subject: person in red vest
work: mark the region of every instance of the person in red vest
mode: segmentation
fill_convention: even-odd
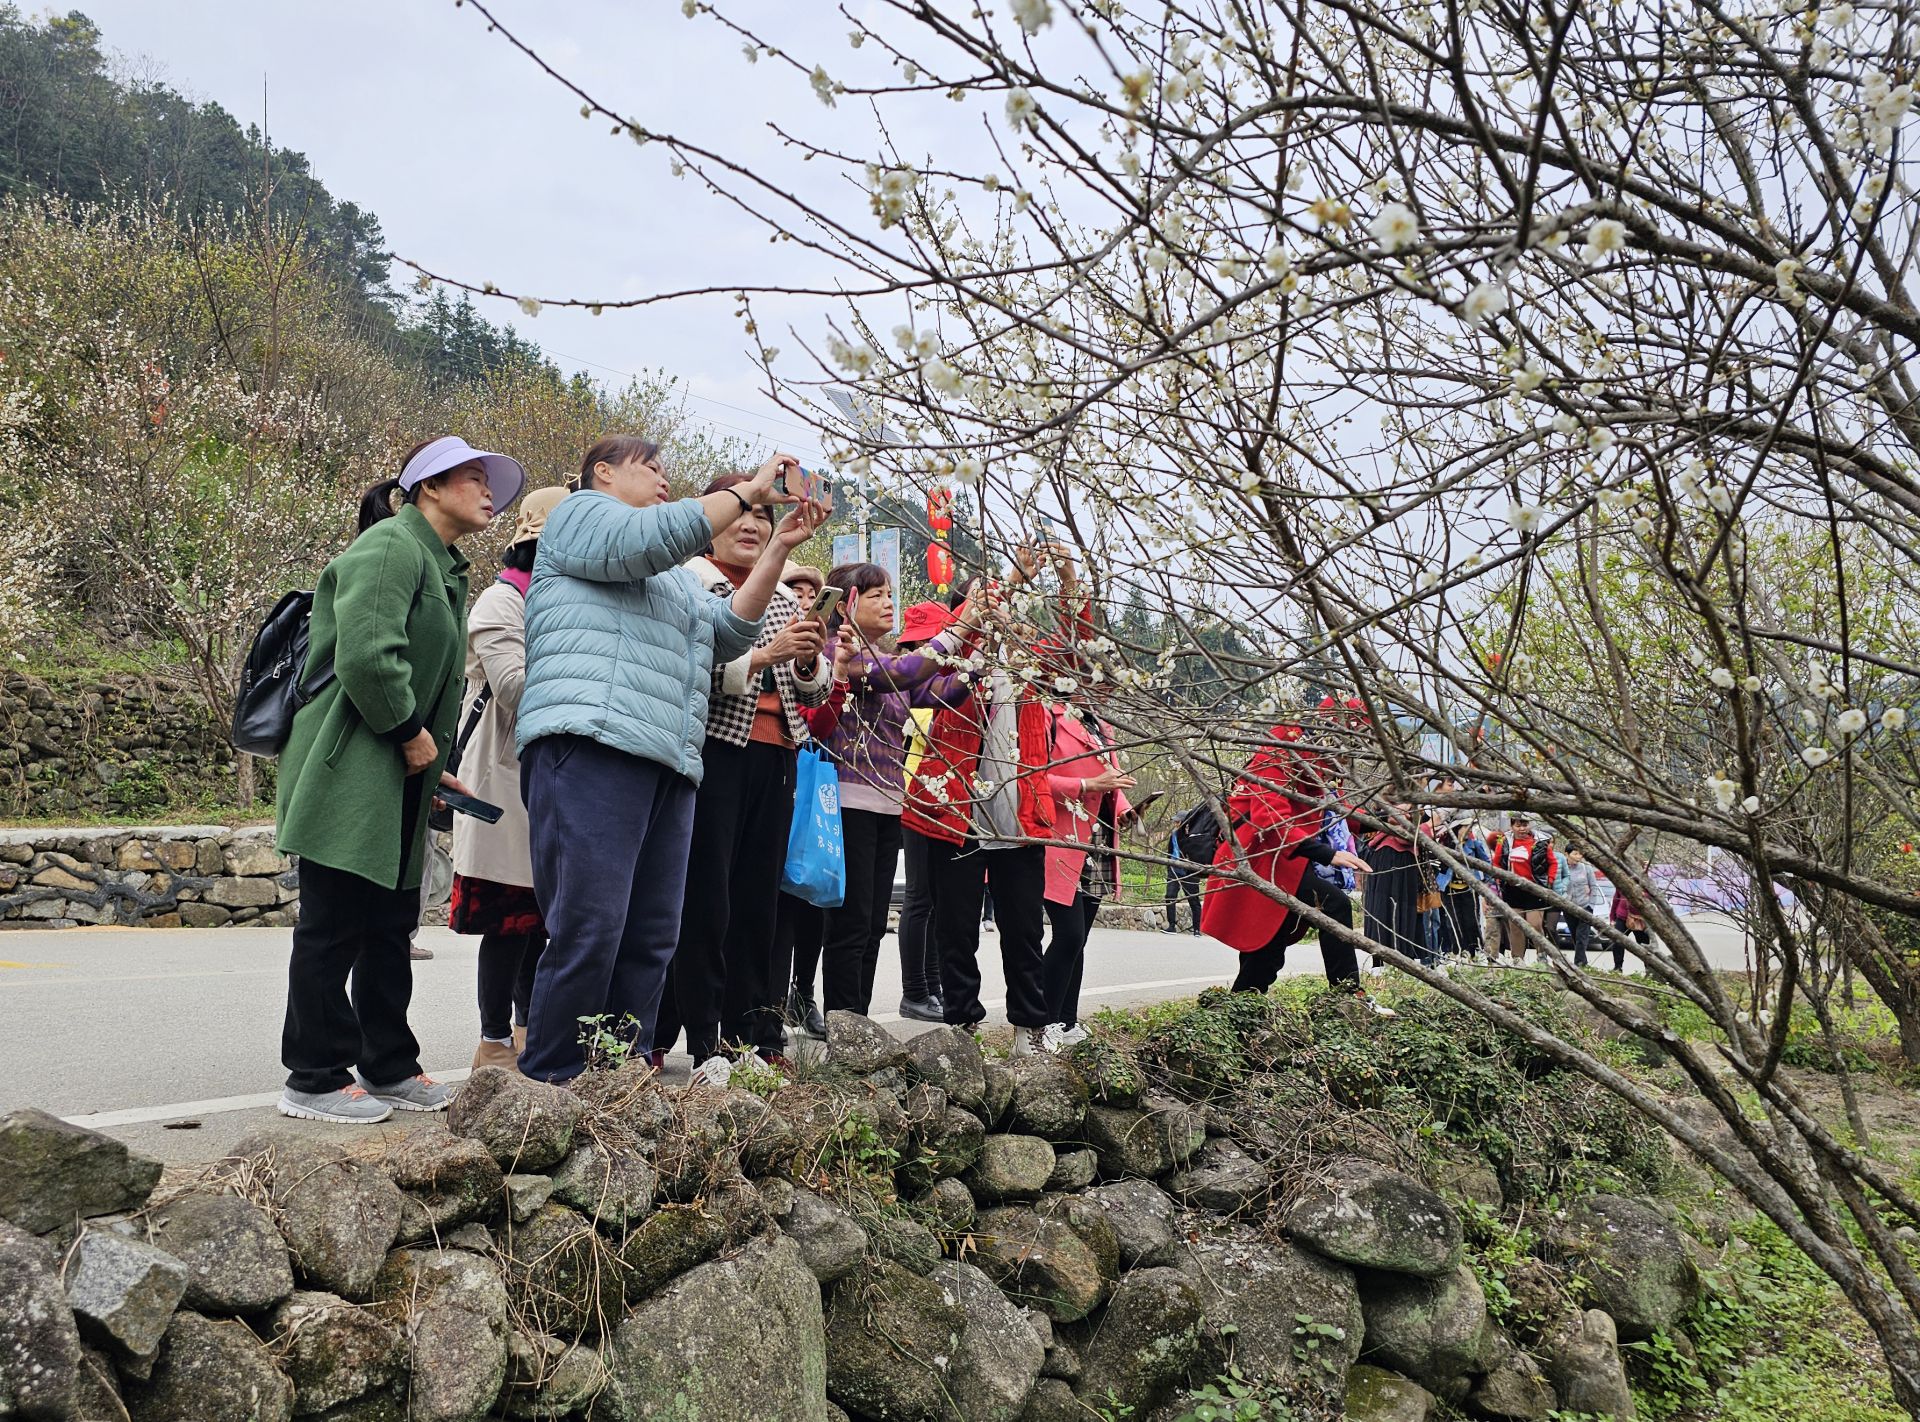
[[[1517,963],[1524,963],[1528,939],[1522,923],[1544,933],[1547,902],[1535,885],[1551,887],[1559,875],[1559,860],[1549,843],[1550,835],[1536,838],[1529,819],[1523,815],[1513,815],[1510,832],[1492,860],[1497,868],[1508,870],[1523,882],[1503,881],[1504,914],[1503,933],[1508,955]]]
[[[1217,871],[1244,867],[1350,930],[1354,911],[1344,891],[1324,877],[1306,872],[1311,864],[1330,864],[1365,874],[1367,862],[1349,851],[1335,851],[1323,835],[1323,811],[1330,799],[1337,799],[1340,767],[1328,740],[1366,724],[1364,706],[1355,698],[1339,704],[1329,696],[1300,721],[1274,725],[1223,804],[1231,834],[1220,845],[1213,862]],[[1312,921],[1257,888],[1218,872],[1210,880],[1202,911],[1201,930],[1243,954],[1234,991],[1265,992],[1284,966],[1286,949],[1304,936]],[[1338,935],[1322,933],[1320,944],[1327,981],[1349,992],[1379,1016],[1396,1016],[1363,990],[1353,944]]]

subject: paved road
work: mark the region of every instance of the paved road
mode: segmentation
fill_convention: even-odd
[[[7,932],[0,945],[0,1112],[27,1104],[110,1132],[160,1159],[182,1163],[216,1158],[244,1133],[264,1127],[338,1134],[340,1127],[286,1121],[271,1109],[283,1077],[278,1051],[290,940],[287,929],[186,930],[76,929]],[[1088,1009],[1182,997],[1231,978],[1235,955],[1210,939],[1098,928],[1090,938],[1083,1002]],[[442,1079],[462,1079],[476,1042],[475,939],[426,928],[420,940],[436,952],[434,960],[416,963],[412,1018],[428,1072]],[[920,1028],[893,1015],[901,980],[892,936],[883,943],[875,996],[876,1016],[904,1034]],[[994,937],[986,937],[981,956],[989,1021],[1000,1021],[1003,986]],[[1287,975],[1320,974],[1318,950],[1308,944],[1292,953]],[[1714,957],[1739,966],[1738,936],[1717,930]],[[420,1118],[402,1116],[395,1130],[421,1124]],[[669,1072],[688,1066],[683,1056],[669,1060]]]

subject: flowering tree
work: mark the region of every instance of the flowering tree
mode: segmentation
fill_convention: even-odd
[[[1773,3],[1412,0],[1013,0],[1003,13],[902,0],[867,8],[836,57],[689,0],[689,17],[734,29],[750,60],[788,68],[835,112],[833,135],[782,134],[809,169],[757,166],[569,85],[582,106],[768,224],[830,275],[741,289],[741,314],[783,399],[815,418],[846,468],[907,490],[953,480],[976,487],[985,547],[1029,537],[1043,507],[1091,567],[1108,607],[1139,599],[1162,614],[1158,646],[1101,636],[1081,649],[1118,725],[1215,793],[1316,665],[1366,701],[1375,728],[1348,789],[1402,830],[1427,806],[1530,812],[1579,845],[1642,906],[1661,944],[1646,956],[1651,980],[1710,1016],[1723,1040],[1711,1050],[1677,1039],[1645,1007],[1538,947],[1572,993],[1673,1056],[1706,1106],[1685,1112],[1463,982],[1384,956],[1632,1100],[1747,1196],[1837,1281],[1882,1341],[1901,1403],[1920,1411],[1920,1280],[1893,1230],[1920,1223],[1920,1203],[1892,1172],[1824,1122],[1780,1067],[1790,1015],[1856,972],[1902,1014],[1913,1050],[1918,897],[1895,852],[1915,816],[1916,763],[1909,733],[1920,443],[1911,258],[1920,230],[1900,128],[1911,104],[1913,6],[1786,10]],[[1732,985],[1646,867],[1654,845],[1715,852],[1747,885],[1752,972]],[[778,352],[754,316],[761,292],[839,289],[843,298]],[[1216,682],[1205,701],[1168,681],[1203,615],[1235,629],[1237,653],[1206,652]],[[859,390],[866,429],[810,398],[826,382]],[[865,152],[845,143],[845,111],[861,103],[878,121]],[[955,137],[937,154],[906,152],[902,136],[935,128]],[[969,104],[985,109],[978,133],[951,120]]]

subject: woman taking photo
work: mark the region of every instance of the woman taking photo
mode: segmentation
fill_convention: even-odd
[[[1087,940],[1102,902],[1118,894],[1117,865],[1112,853],[1119,829],[1133,813],[1125,792],[1138,782],[1120,769],[1112,731],[1091,704],[1069,703],[1051,708],[1052,764],[1049,779],[1055,802],[1055,838],[1075,841],[1079,847],[1049,846],[1046,851],[1044,901],[1052,932],[1042,963],[1050,1024],[1049,1046],[1075,1045],[1087,1035],[1077,1022]]]
[[[800,708],[824,704],[833,681],[821,624],[804,616],[784,581],[772,593],[750,652],[713,668],[703,755],[705,774],[696,797],[689,863],[694,866],[683,906],[671,984],[652,1038],[655,1053],[669,1049],[683,1024],[696,1071],[708,1071],[725,1042],[774,1059],[784,1047],[783,1018],[789,967],[775,977],[776,917],[793,807],[797,747],[810,734]],[[710,553],[686,565],[701,585],[715,596],[730,596],[744,585],[773,539],[771,510],[757,505],[714,536]],[[747,484],[748,476],[735,473],[712,480],[706,495]]]
[[[301,913],[294,931],[282,1052],[289,1074],[278,1109],[287,1116],[350,1124],[384,1121],[394,1110],[443,1110],[451,1093],[422,1075],[417,1042],[406,1021],[413,979],[407,944],[419,918],[422,863],[434,784],[463,788],[442,774],[459,712],[457,681],[464,653],[468,563],[455,542],[483,528],[520,495],[526,476],[518,462],[447,436],[414,447],[397,477],[372,487],[362,499],[362,534],[322,572],[311,609],[309,661],[302,680],[331,664],[335,677],[296,713],[279,765],[278,848],[300,859]]]
[[[846,892],[841,907],[824,911],[824,1009],[868,1013],[881,939],[886,931],[895,869],[902,844],[901,819],[906,788],[904,769],[910,711],[915,707],[946,708],[965,704],[972,694],[969,678],[949,665],[972,625],[964,619],[917,650],[889,655],[876,648],[893,632],[893,591],[887,571],[874,563],[857,563],[832,568],[826,581],[846,594],[844,636],[853,642],[847,665],[848,693],[833,730],[820,739],[838,766],[846,869]],[[925,1019],[933,1009],[914,999],[911,1015]]]
[[[775,455],[748,482],[694,499],[672,500],[656,444],[621,435],[596,443],[583,460],[577,489],[553,512],[542,535],[527,604],[527,673],[517,729],[535,882],[550,942],[536,975],[521,1071],[554,1082],[571,1080],[587,1066],[581,1035],[598,1027],[619,1034],[631,1049],[647,1052],[679,931],[697,786],[702,778],[712,668],[750,652],[790,551],[824,522],[825,508],[776,491],[776,479],[800,466],[792,456]],[[727,599],[711,594],[683,564],[758,505],[800,503],[781,521],[742,585]]]
[[[502,816],[496,824],[458,814],[453,825],[453,880],[449,924],[455,933],[480,935],[477,975],[481,1038],[471,1065],[515,1067],[524,1033],[536,964],[547,940],[533,888],[527,817],[520,793],[520,764],[514,745],[515,722],[525,681],[525,597],[545,520],[568,492],[563,488],[543,488],[526,496],[497,580],[478,596],[469,615],[463,736],[470,734],[461,756],[459,772],[475,797],[500,808]]]

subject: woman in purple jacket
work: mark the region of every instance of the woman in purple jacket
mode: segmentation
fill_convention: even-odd
[[[901,845],[909,714],[912,709],[962,706],[971,696],[971,679],[955,657],[972,625],[963,620],[916,651],[888,654],[876,649],[893,631],[893,591],[887,571],[874,563],[836,566],[827,576],[827,585],[845,591],[845,609],[836,622],[854,642],[839,722],[821,743],[838,768],[846,869],[846,893],[840,908],[826,910],[823,940],[823,1008],[868,1014],[881,939],[887,928],[893,879]]]

